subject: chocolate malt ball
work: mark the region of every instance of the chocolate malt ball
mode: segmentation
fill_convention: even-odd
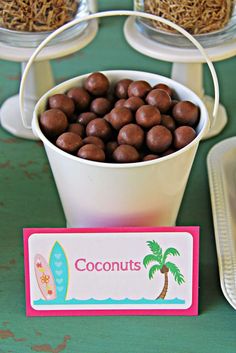
[[[119,107],[119,108],[123,107],[126,101],[126,99],[120,99],[117,101],[116,102],[114,105],[114,107]]]
[[[176,126],[175,120],[169,115],[162,114],[161,117],[161,125],[165,126],[167,128],[171,131],[173,132],[175,130]]]
[[[156,154],[147,154],[149,155],[145,155],[142,160],[145,161],[153,160],[158,158],[160,157]]]
[[[114,151],[118,146],[118,145],[117,141],[109,141],[108,143],[107,141],[106,147],[105,149],[107,158],[110,160],[112,159],[112,155]]]
[[[133,82],[131,79],[123,79],[119,81],[118,81],[115,86],[114,89],[115,96],[120,99],[124,99],[128,98],[128,89],[129,85]]]
[[[158,83],[160,84],[155,84],[157,85],[153,86],[153,89],[161,89],[165,91],[169,94],[170,97],[172,97],[173,93],[172,89],[167,85],[163,83]]]
[[[146,102],[151,105],[157,107],[160,111],[161,113],[165,113],[170,109],[171,105],[171,98],[167,92],[161,89],[152,89],[148,94],[146,98]]]
[[[161,125],[156,125],[149,130],[146,137],[146,143],[151,152],[157,153],[161,153],[168,149],[170,146],[172,142],[172,135],[170,131],[165,127]]]
[[[198,121],[199,117],[199,108],[193,103],[189,101],[181,101],[176,104],[175,105],[172,110],[172,114],[174,118],[179,124],[184,125],[194,126]]]
[[[99,147],[104,150],[105,149],[105,145],[103,141],[99,137],[93,136],[88,136],[83,139],[83,143],[84,145],[87,144],[93,144]]]
[[[103,119],[107,121],[109,124],[110,122],[110,113],[107,113],[107,114],[103,116]]]
[[[94,144],[86,144],[79,149],[77,153],[77,156],[81,158],[86,159],[93,161],[104,162],[105,160],[105,153],[101,148]]]
[[[131,124],[133,123],[125,125],[121,128],[118,134],[117,140],[120,145],[123,144],[125,144],[133,146],[138,149],[141,147],[144,141],[144,132],[141,127],[136,124]]]
[[[90,111],[94,113],[99,116],[103,116],[109,112],[111,110],[112,106],[111,102],[107,98],[101,97],[97,98],[96,98],[91,102],[90,107]]]
[[[83,125],[79,123],[73,123],[69,124],[67,131],[70,132],[71,132],[75,133],[81,137],[83,137],[85,132],[85,129]]]
[[[118,107],[114,108],[113,108],[109,114],[108,120],[114,129],[118,130],[124,126],[125,125],[131,123],[131,122],[133,119],[133,115],[130,109],[123,107],[120,108]]]
[[[64,132],[65,132],[68,126],[68,121],[66,116],[61,110],[57,109],[49,109],[42,113],[39,119],[41,128],[44,134],[49,138],[57,137],[58,136]]]
[[[171,110],[175,107],[174,106],[180,101],[176,99],[172,99],[170,110]]]
[[[67,93],[67,96],[73,100],[75,104],[77,110],[81,112],[87,110],[89,106],[91,99],[90,95],[89,94],[84,88],[80,87],[73,87],[75,88],[71,88]]]
[[[71,153],[75,153],[82,145],[82,139],[79,135],[72,132],[65,132],[58,137],[56,141],[56,146],[66,152]]]
[[[174,132],[174,146],[176,149],[180,149],[184,147],[194,140],[197,135],[196,131],[191,127],[189,126],[179,126]]]
[[[145,98],[147,94],[151,89],[151,87],[149,83],[143,80],[137,80],[139,81],[134,81],[129,85],[128,90],[128,96],[130,97],[134,96],[135,97]]]
[[[86,132],[87,136],[95,136],[100,138],[103,140],[108,140],[111,135],[112,132],[110,124],[104,119],[102,118],[97,118],[91,121],[90,121],[86,127]]]
[[[91,121],[99,117],[94,113],[92,112],[84,112],[80,114],[79,115],[77,119],[77,122],[85,126]]]
[[[112,155],[114,161],[121,163],[129,163],[138,162],[140,157],[138,152],[135,147],[134,147],[130,145],[119,145],[114,151]]]
[[[136,112],[138,108],[145,104],[143,100],[139,97],[131,97],[127,99],[124,103],[124,107],[128,108],[129,109],[134,112]]]
[[[143,105],[137,110],[135,116],[137,124],[145,128],[150,128],[156,125],[160,124],[161,120],[161,115],[159,109],[153,106],[147,105]]]
[[[50,109],[59,109],[62,111],[69,117],[74,113],[75,107],[74,101],[66,95],[64,94],[56,94],[48,98],[48,104]]]
[[[109,85],[110,86],[108,78],[103,74],[99,72],[97,72],[90,74],[86,79],[84,84],[84,88],[90,93],[95,96],[105,96],[107,93],[109,89]]]

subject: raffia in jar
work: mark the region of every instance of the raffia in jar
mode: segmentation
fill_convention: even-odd
[[[8,29],[20,31],[27,31],[31,32],[38,31],[47,31],[54,30],[70,20],[75,16],[78,6],[78,2],[74,0],[15,0],[0,0],[0,26]]]
[[[212,32],[224,28],[230,19],[235,1],[233,0],[158,0],[144,0],[144,11],[167,19],[177,24],[188,31],[190,33],[195,35]],[[168,26],[154,20],[152,23],[154,27],[172,32],[174,32],[174,30]]]

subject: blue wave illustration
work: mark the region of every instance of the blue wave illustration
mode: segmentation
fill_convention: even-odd
[[[109,298],[100,300],[92,298],[85,300],[76,299],[64,300],[59,300],[57,299],[44,301],[46,300],[41,299],[34,301],[34,305],[69,305],[76,304],[81,305],[90,304],[92,305],[97,304],[95,305],[102,304],[114,304],[152,304],[158,305],[169,304],[185,304],[185,300],[177,298],[169,299],[161,299],[154,300],[142,298],[134,300],[132,299],[126,298],[117,300],[115,299]]]

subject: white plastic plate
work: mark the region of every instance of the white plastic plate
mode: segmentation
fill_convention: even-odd
[[[217,253],[221,288],[226,298],[235,310],[236,308],[236,136],[225,140],[215,145],[210,151],[207,158],[207,162],[209,182],[211,198],[215,235]]]

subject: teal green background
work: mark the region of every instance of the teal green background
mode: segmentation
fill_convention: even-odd
[[[198,317],[90,317],[26,318],[25,313],[25,303],[23,257],[22,228],[27,227],[65,227],[65,219],[44,150],[41,143],[17,138],[0,128],[0,305],[0,352],[11,353],[49,352],[54,353],[170,353],[236,353],[236,313],[224,298],[220,287],[206,165],[206,157],[211,147],[221,140],[236,135],[236,106],[235,91],[236,57],[215,63],[220,85],[220,100],[227,109],[229,120],[224,130],[214,138],[201,142],[191,173],[178,218],[177,225],[201,225],[200,262],[200,275],[199,292],[200,300]],[[124,17],[101,20],[97,37],[89,46],[71,56],[51,62],[55,78],[59,82],[77,75],[98,70],[121,69],[130,69],[147,71],[170,76],[171,63],[151,59],[133,50],[124,40],[123,31]],[[18,91],[20,75],[20,65],[14,62],[0,61],[0,103]],[[132,9],[132,1],[124,0],[118,2],[102,0],[99,3],[99,10],[118,9]],[[213,95],[212,84],[208,68],[204,66],[204,83],[206,93]]]

